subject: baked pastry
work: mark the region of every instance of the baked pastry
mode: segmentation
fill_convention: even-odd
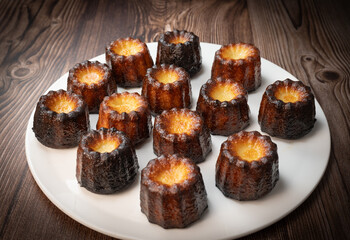
[[[242,43],[235,43],[223,46],[217,51],[216,51],[212,68],[212,73],[211,78],[214,79],[218,77],[222,77],[224,79],[233,79],[233,80],[241,83],[245,89],[249,92],[254,90],[258,88],[261,84],[261,65],[260,52],[258,48],[250,44]]]
[[[63,89],[56,91],[50,91],[45,95],[41,96],[37,104],[34,116],[33,131],[39,142],[48,147],[55,148],[71,148],[77,146],[81,138],[90,128],[90,124],[88,112],[88,107],[81,97],[73,93],[64,91]]]
[[[173,64],[180,67],[184,68],[190,75],[192,77],[198,72],[200,71],[202,62],[201,57],[201,50],[198,36],[197,36],[192,32],[188,32],[184,30],[181,31],[178,30],[170,31],[161,34],[160,38],[158,42],[156,65],[165,64]]]
[[[277,150],[277,145],[271,141],[269,136],[262,135],[256,131],[248,132],[242,131],[228,137],[226,141],[222,143],[219,156],[216,165],[216,185],[222,192],[226,196],[238,200],[255,200],[269,193],[275,186],[279,178],[279,166]]]
[[[83,100],[87,103],[90,113],[98,113],[100,104],[105,96],[108,96],[117,91],[117,86],[115,81],[112,77],[111,71],[108,66],[97,61],[89,62],[91,61],[85,61],[85,62],[77,64],[70,70],[67,82],[67,90],[75,93],[82,96]]]
[[[148,70],[143,82],[142,95],[147,98],[151,111],[154,115],[159,114],[164,110],[168,110],[172,108],[189,108],[191,105],[191,87],[188,73],[182,68],[174,65],[168,65],[162,64],[148,69]]]
[[[247,92],[240,83],[227,79],[218,78],[216,79],[209,79],[201,88],[196,110],[201,114],[207,127],[208,127],[212,134],[224,135],[227,136],[242,130],[249,125],[249,116],[250,110],[247,101],[248,96]]]
[[[259,123],[262,131],[267,133],[272,136],[287,139],[296,139],[305,135],[311,131],[315,122],[315,100],[310,88],[299,81],[293,81],[289,79],[282,81],[277,81],[267,87],[261,101],[258,118]]]
[[[130,185],[135,179],[137,175],[139,166],[137,157],[134,148],[129,139],[123,132],[118,131],[114,128],[108,129],[102,128],[97,131],[93,130],[83,136],[78,148],[77,153],[76,178],[81,186],[94,193],[107,194],[113,193],[121,190]]]
[[[164,111],[155,118],[153,136],[153,144],[154,152],[157,156],[169,154],[178,154],[191,159],[196,163],[202,162],[211,150],[211,138],[209,130],[205,125],[201,117],[197,112],[186,109],[177,109],[173,109]]]
[[[150,55],[147,45],[138,39],[126,38],[120,38],[115,41],[111,42],[106,48],[106,61],[109,66],[111,66],[115,79],[118,85],[124,87],[139,87],[142,85],[142,81],[146,73],[147,69],[153,66],[153,61]]]
[[[99,116],[96,129],[100,129],[102,127],[107,128],[111,128],[113,127],[120,131],[123,131],[130,139],[133,144],[137,144],[142,142],[149,137],[152,127],[151,116],[147,101],[144,97],[136,93],[122,92],[124,93],[115,93],[110,96],[105,98],[101,104],[99,114]]]
[[[207,200],[207,195],[201,173],[199,167],[188,158],[179,157],[178,155],[163,155],[150,161],[141,173],[141,181],[140,200],[141,210],[147,217],[151,223],[155,223],[165,228],[183,228],[200,219],[203,214],[208,207]]]

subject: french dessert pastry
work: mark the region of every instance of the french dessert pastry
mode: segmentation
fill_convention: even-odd
[[[277,145],[271,141],[269,136],[262,135],[256,131],[248,132],[242,131],[228,137],[226,141],[222,143],[219,156],[216,165],[216,185],[226,197],[232,198],[238,200],[255,200],[269,193],[275,186],[279,178],[279,166],[277,150]]]
[[[147,98],[152,114],[156,115],[161,113],[164,110],[168,110],[172,108],[189,108],[191,105],[191,87],[188,73],[182,68],[174,65],[168,65],[162,64],[148,69],[145,77],[143,83],[142,91],[142,95]]]
[[[134,148],[129,139],[123,132],[118,131],[114,128],[107,129],[103,128],[96,130],[92,130],[83,136],[78,148],[77,153],[76,178],[81,186],[92,192],[102,194],[110,194],[122,190],[131,184],[135,179],[137,175],[139,166],[137,157]]]
[[[223,46],[217,51],[216,51],[212,68],[212,73],[211,78],[214,79],[218,77],[221,77],[225,79],[233,79],[233,80],[241,83],[245,89],[249,92],[254,90],[258,88],[261,84],[261,65],[260,52],[258,48],[250,44],[242,43],[234,43],[227,45]]]
[[[315,117],[315,103],[314,96],[311,91],[310,87],[306,86],[300,81],[294,81],[287,79],[283,81],[279,80],[267,87],[263,95],[259,110],[258,121],[262,131],[267,133],[272,136],[287,139],[296,139],[305,135],[311,131],[316,120]]]
[[[163,155],[155,159],[151,160],[141,172],[141,181],[140,200],[141,210],[147,217],[149,222],[157,224],[165,228],[183,228],[200,219],[203,214],[208,207],[207,200],[207,195],[201,173],[199,168],[192,160],[175,155]]]
[[[198,36],[197,36],[192,32],[188,32],[184,30],[181,31],[178,30],[170,31],[161,34],[160,38],[158,42],[156,65],[165,64],[173,64],[180,67],[184,68],[190,75],[192,77],[198,72],[200,71],[202,62],[201,57],[201,50]]]
[[[82,96],[83,99],[87,104],[89,108],[89,113],[98,113],[100,104],[105,96],[108,96],[117,91],[117,86],[115,81],[112,77],[111,71],[108,66],[97,61],[89,62],[91,61],[85,61],[85,62],[76,64],[69,72],[67,83],[67,90],[75,93]]]
[[[71,148],[77,146],[82,136],[90,129],[90,125],[88,107],[81,97],[81,96],[75,94],[61,89],[57,91],[50,91],[45,95],[41,96],[37,104],[34,116],[33,127],[33,131],[39,142],[48,147],[61,149],[62,148]]]
[[[153,66],[153,61],[150,55],[147,45],[138,39],[126,38],[119,38],[109,44],[106,48],[106,61],[109,66],[111,66],[114,77],[118,85],[122,87],[139,87],[142,85],[142,81],[146,73],[147,69]]]
[[[124,93],[115,93],[110,96],[106,97],[102,102],[100,107],[99,116],[96,129],[100,129],[102,127],[107,128],[111,128],[113,127],[120,131],[123,131],[130,139],[133,144],[137,144],[142,142],[149,137],[152,127],[151,116],[148,104],[146,98],[145,98],[137,93],[122,92]]]
[[[153,144],[154,152],[157,156],[169,154],[178,154],[191,159],[196,163],[202,162],[211,150],[211,138],[209,130],[205,125],[202,118],[197,112],[186,109],[180,109],[173,108],[173,109],[164,111],[155,118],[153,134]]]
[[[248,94],[241,84],[228,79],[219,78],[213,79],[209,79],[201,88],[196,110],[201,114],[207,127],[208,127],[212,134],[224,135],[227,136],[242,130],[249,125],[249,118],[250,110],[247,102]]]

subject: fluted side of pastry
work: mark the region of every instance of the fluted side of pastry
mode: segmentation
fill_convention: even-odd
[[[69,72],[67,83],[67,90],[75,93],[82,96],[83,100],[87,103],[90,113],[98,113],[100,104],[105,96],[108,96],[117,91],[117,86],[110,69],[106,64],[103,64],[97,61],[92,62],[88,61],[84,61],[86,62],[76,64]],[[96,72],[96,75],[100,75],[100,80],[90,83],[88,83],[82,80],[84,74],[88,74],[91,72]]]
[[[141,173],[141,181],[140,200],[141,210],[147,217],[150,222],[157,224],[165,228],[183,228],[200,219],[205,211],[208,207],[207,200],[207,195],[201,173],[199,167],[194,164],[190,159],[180,157],[176,155],[164,156],[151,160]],[[189,171],[185,181],[169,185],[158,182],[153,179],[152,175],[156,174],[155,172],[159,171],[176,162],[180,162],[188,167]]]
[[[181,31],[177,30],[169,31],[161,34],[160,38],[158,42],[156,65],[165,64],[173,64],[180,67],[184,68],[190,75],[192,77],[198,72],[200,71],[202,63],[201,56],[201,51],[199,39],[193,32],[188,32],[184,30]],[[176,42],[176,39],[180,38],[186,40],[181,42]]]
[[[267,87],[261,101],[258,118],[259,123],[262,131],[267,133],[272,136],[287,139],[296,139],[305,135],[311,131],[316,120],[315,117],[315,105],[314,96],[312,93],[310,88],[299,81],[293,81],[289,79],[282,81],[277,81]],[[275,93],[280,88],[295,91],[301,96],[301,99],[295,102],[284,102],[276,98]]]
[[[121,190],[130,185],[135,179],[137,175],[139,166],[137,157],[134,149],[130,141],[123,132],[118,131],[114,128],[108,129],[102,128],[96,131],[94,130],[83,136],[78,148],[77,153],[76,178],[81,186],[92,192],[102,194],[110,194]],[[97,141],[101,141],[109,138],[115,138],[118,143],[118,147],[110,152],[101,152],[95,151],[90,147]]]
[[[173,108],[189,108],[191,105],[191,95],[192,97],[189,75],[183,68],[177,67],[174,65],[168,65],[162,64],[160,65],[149,68],[143,82],[142,95],[146,97],[150,106],[151,112],[155,115],[160,113],[165,110],[169,110]],[[167,71],[177,75],[178,79],[176,81],[169,83],[164,83],[160,82],[157,78],[157,73],[158,73],[163,71]]]
[[[88,107],[81,97],[73,93],[64,91],[63,89],[56,91],[50,91],[45,95],[41,96],[37,104],[34,116],[33,131],[39,142],[48,147],[55,148],[71,148],[77,146],[82,136],[90,129],[90,125]],[[59,112],[53,111],[50,107],[57,98],[63,98],[74,105],[76,106],[67,112]]]

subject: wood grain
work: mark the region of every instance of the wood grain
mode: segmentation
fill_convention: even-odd
[[[260,48],[262,56],[286,69],[306,84],[310,86],[325,112],[331,131],[332,145],[329,163],[324,176],[315,190],[303,204],[286,217],[269,227],[244,238],[247,239],[349,239],[350,233],[350,89],[350,44],[350,18],[349,13],[350,7],[348,1],[294,1],[282,0],[260,1],[256,0],[238,1],[118,1],[108,0],[96,1],[20,0],[16,1],[2,0],[0,6],[0,99],[0,239],[111,239],[106,236],[85,227],[68,217],[52,204],[41,191],[35,182],[28,168],[24,150],[25,131],[29,117],[38,99],[54,81],[66,72],[75,64],[103,53],[107,43],[120,37],[133,36],[147,42],[156,41],[163,30],[184,29],[195,32],[203,42],[226,44],[239,41],[252,43]]]

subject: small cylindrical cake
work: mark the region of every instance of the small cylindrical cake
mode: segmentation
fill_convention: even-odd
[[[88,107],[81,97],[73,93],[64,91],[63,89],[56,91],[50,91],[45,95],[41,96],[37,104],[34,116],[33,129],[35,135],[39,142],[48,147],[55,148],[69,148],[77,146],[82,136],[90,129],[90,125]]]
[[[155,118],[153,137],[153,143],[154,153],[158,156],[165,154],[178,154],[191,159],[196,163],[202,162],[211,150],[211,138],[209,130],[205,125],[202,118],[197,112],[186,109],[177,109],[173,109],[164,111]]]
[[[78,181],[81,186],[94,193],[107,194],[113,193],[122,190],[133,182],[137,175],[139,166],[137,157],[134,149],[128,137],[122,132],[118,131],[114,128],[108,129],[102,128],[96,131],[94,130],[83,136],[77,151],[77,155],[76,176]]]
[[[258,118],[259,123],[262,131],[267,133],[272,136],[287,139],[296,139],[305,135],[311,131],[316,120],[315,117],[315,103],[314,96],[311,91],[310,87],[306,86],[300,81],[293,81],[289,79],[282,81],[277,81],[267,87],[261,101]]]
[[[233,79],[233,80],[241,83],[245,89],[249,92],[254,90],[258,88],[261,84],[261,65],[260,52],[258,48],[250,44],[242,43],[235,43],[223,46],[217,51],[216,51],[212,68],[212,73],[211,78],[214,79],[218,77],[222,77],[224,79]]]
[[[159,114],[164,110],[168,110],[172,108],[189,108],[191,105],[191,87],[188,73],[182,68],[178,67],[174,65],[167,65],[163,64],[161,65],[152,67],[148,70],[143,82],[142,95],[146,97],[148,101],[151,111],[154,115]]]
[[[105,98],[101,104],[100,108],[99,117],[96,128],[98,129],[102,127],[107,128],[111,128],[113,127],[120,131],[123,131],[130,139],[133,144],[137,144],[142,142],[149,137],[152,127],[151,116],[148,104],[146,98],[145,98],[137,93],[122,92],[124,93],[115,93],[110,96]]]
[[[201,88],[199,97],[197,103],[197,110],[202,116],[206,125],[210,130],[212,134],[224,135],[227,136],[242,130],[249,125],[249,116],[250,110],[247,101],[248,96],[247,92],[240,83],[227,79],[218,78],[216,79],[209,79]]]
[[[111,66],[115,79],[118,85],[122,87],[139,87],[142,85],[142,81],[146,73],[147,69],[153,66],[153,61],[150,55],[147,45],[138,39],[126,38],[120,38],[115,41],[111,42],[106,48],[106,61],[109,66]]]
[[[85,62],[77,64],[70,70],[67,82],[67,90],[75,93],[82,96],[83,100],[87,103],[90,113],[98,113],[100,104],[106,95],[108,96],[117,91],[117,86],[115,81],[112,77],[111,71],[108,66],[97,61],[91,62],[86,60]]]
[[[188,158],[179,157],[178,155],[163,155],[150,161],[141,173],[141,181],[140,200],[141,210],[147,217],[150,222],[157,224],[165,228],[183,228],[200,219],[203,214],[208,207],[207,200],[207,195],[201,173],[199,167]]]
[[[226,141],[222,143],[219,156],[216,165],[216,185],[222,192],[226,196],[238,200],[255,200],[269,193],[275,186],[279,178],[279,166],[277,150],[277,145],[271,141],[269,136],[262,135],[256,131],[248,132],[242,131],[228,137]]]
[[[199,39],[193,32],[188,32],[184,30],[181,31],[176,30],[170,31],[161,34],[160,38],[158,42],[156,65],[165,64],[173,64],[180,67],[184,68],[190,75],[192,77],[198,72],[200,71],[202,62],[201,57],[201,51]]]

